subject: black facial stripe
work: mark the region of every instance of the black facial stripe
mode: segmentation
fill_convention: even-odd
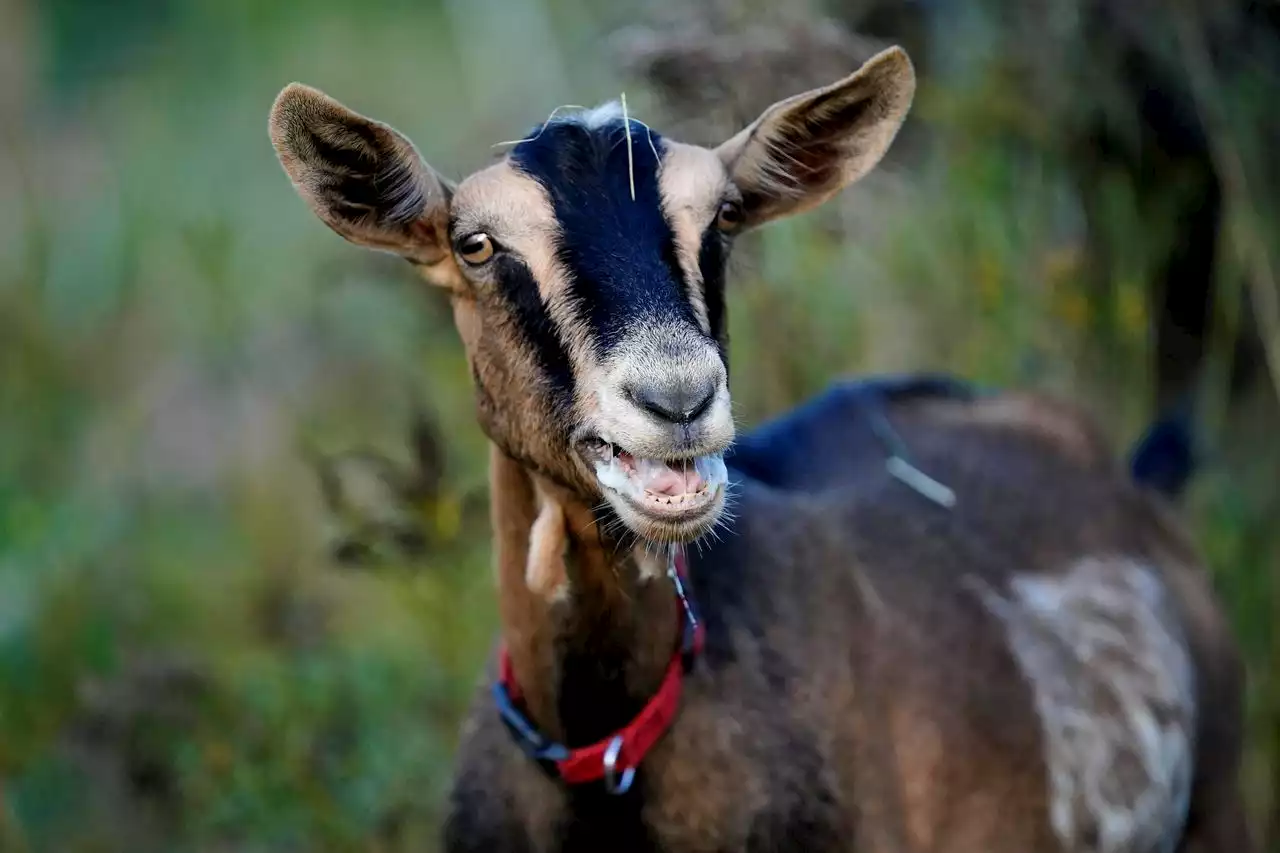
[[[626,129],[621,119],[615,119],[593,128],[573,120],[556,122],[531,132],[531,139],[514,148],[510,158],[514,166],[537,180],[547,191],[561,229],[557,255],[570,279],[571,297],[599,349],[605,354],[620,341],[625,330],[640,318],[663,321],[680,320],[697,325],[678,260],[673,234],[663,212],[658,177],[659,161],[649,143],[661,153],[664,140],[632,121],[631,126],[631,165],[628,161]],[[632,177],[636,196],[632,201]]]
[[[664,216],[664,221],[667,225],[667,238],[664,244],[662,261],[671,279],[677,283],[682,297],[681,305],[683,309],[680,313],[696,325],[699,323],[693,307],[694,285],[690,277],[686,276],[681,263],[674,237],[674,231]]]
[[[556,406],[559,411],[566,413],[573,407],[574,377],[570,356],[543,301],[533,274],[524,263],[510,256],[500,255],[494,259],[499,292],[509,308],[521,335],[532,350],[537,363],[549,381]]]
[[[726,324],[725,297],[725,278],[728,253],[728,239],[713,225],[704,232],[698,258],[698,262],[703,282],[704,297],[711,334],[717,341],[721,352],[722,360],[726,358],[728,339]]]

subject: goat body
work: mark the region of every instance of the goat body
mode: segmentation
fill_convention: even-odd
[[[1199,561],[1159,498],[1128,479],[1086,420],[1052,401],[1008,394],[970,401],[925,393],[889,400],[885,410],[919,467],[956,490],[954,508],[935,505],[887,474],[861,389],[839,385],[797,411],[744,437],[730,457],[736,522],[719,539],[690,551],[693,585],[708,631],[706,656],[687,682],[680,716],[625,796],[565,788],[545,776],[511,741],[484,691],[465,729],[446,836],[449,850],[1103,851],[1248,850],[1236,783],[1242,668]],[[495,513],[500,561],[504,615],[533,608],[551,636],[544,669],[560,719],[597,719],[601,732],[624,723],[647,697],[642,650],[671,623],[664,594],[627,602],[588,601],[612,575],[636,578],[633,554],[604,554],[589,520],[568,536],[569,598],[546,608],[524,595],[520,527],[507,522],[535,511],[507,479],[526,476],[499,454],[495,461]],[[595,613],[601,622],[583,626],[582,613]]]

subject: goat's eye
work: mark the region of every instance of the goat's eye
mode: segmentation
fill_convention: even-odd
[[[733,231],[740,227],[745,219],[740,202],[730,200],[722,203],[718,211],[716,224],[718,228],[724,231]]]
[[[457,245],[458,251],[464,261],[472,265],[478,265],[484,263],[492,257],[495,251],[494,243],[488,235],[483,233],[475,233],[462,238]]]

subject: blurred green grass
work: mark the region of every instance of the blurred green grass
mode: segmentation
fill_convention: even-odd
[[[266,110],[282,85],[300,79],[406,131],[436,167],[456,177],[489,161],[492,141],[515,138],[560,102],[595,103],[626,89],[633,104],[647,99],[617,73],[601,37],[638,11],[571,0],[350,4],[194,0],[113,4],[55,0],[0,8],[0,441],[0,851],[430,850],[457,724],[488,654],[495,616],[483,512],[485,445],[473,422],[468,378],[445,303],[395,262],[348,247],[305,211],[278,166],[266,138]],[[923,89],[917,113],[945,138],[908,166],[889,166],[830,208],[750,237],[730,283],[735,405],[747,425],[797,401],[842,373],[944,367],[993,384],[1027,384],[1081,397],[1098,412],[1120,449],[1150,417],[1143,215],[1116,186],[1113,227],[1133,235],[1133,254],[1118,261],[1112,304],[1084,297],[1081,246],[1052,156],[1029,157],[1002,144],[990,114],[1023,115],[989,76],[969,73]],[[1273,779],[1280,761],[1280,546],[1274,401],[1260,400],[1220,433],[1222,447],[1192,494],[1187,514],[1227,601],[1251,662],[1249,795],[1259,822],[1276,807]],[[441,477],[429,502],[409,507],[432,532],[421,556],[385,555],[364,569],[336,565],[330,551],[345,529],[324,504],[311,459],[364,446],[409,469],[408,426],[425,411],[443,437]],[[1101,311],[1117,318],[1102,359],[1091,321]]]

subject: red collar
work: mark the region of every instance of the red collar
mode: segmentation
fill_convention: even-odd
[[[621,730],[589,746],[571,749],[547,738],[538,731],[519,708],[523,696],[515,680],[509,655],[505,645],[500,651],[500,676],[493,688],[494,699],[503,720],[519,745],[551,775],[568,784],[579,784],[603,780],[610,793],[624,794],[633,781],[635,769],[673,723],[679,706],[683,677],[691,668],[704,643],[705,630],[687,590],[687,571],[684,552],[675,548],[668,571],[680,604],[681,642],[675,651],[658,690],[636,717]]]

